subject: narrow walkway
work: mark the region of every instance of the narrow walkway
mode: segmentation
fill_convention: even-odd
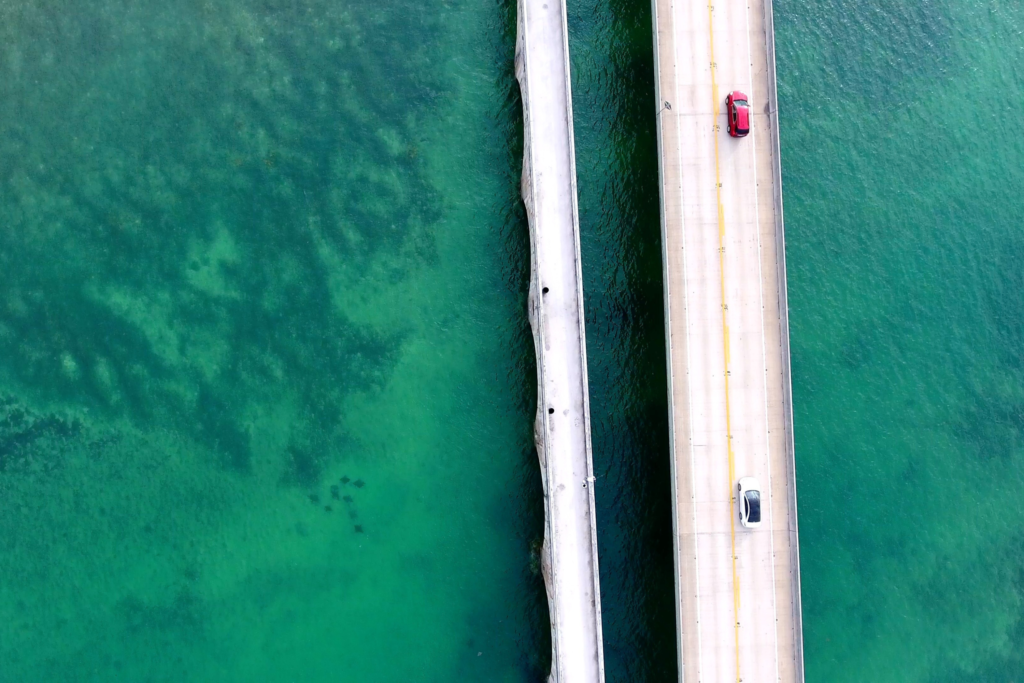
[[[529,315],[533,330],[538,372],[538,408],[534,433],[544,481],[546,524],[542,563],[547,588],[552,635],[551,683],[603,683],[604,676],[587,374],[570,81],[564,0],[519,0],[516,71],[522,93],[525,129],[522,192],[531,229],[531,275]]]
[[[680,680],[690,683],[803,682],[799,573],[781,187],[776,110],[773,33],[770,0],[654,0],[667,347],[669,368]],[[750,530],[739,525],[735,486],[744,475],[758,478],[764,502],[762,527]],[[724,98],[734,89],[749,94],[754,117],[750,136],[736,140],[728,135]]]

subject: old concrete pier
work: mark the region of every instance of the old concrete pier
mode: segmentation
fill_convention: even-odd
[[[522,194],[528,214],[531,242],[531,271],[529,311],[537,359],[538,393],[535,438],[543,476],[546,524],[542,560],[551,620],[552,666],[549,680],[553,683],[600,683],[604,676],[588,390],[570,80],[564,0],[519,0],[516,72],[522,94],[525,130]]]

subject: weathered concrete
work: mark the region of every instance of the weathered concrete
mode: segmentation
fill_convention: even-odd
[[[603,657],[586,358],[569,64],[564,0],[519,0],[516,70],[522,94],[525,128],[522,194],[526,206],[531,236],[531,271],[529,317],[533,331],[538,371],[538,407],[535,425],[535,438],[543,476],[546,519],[542,564],[547,589],[552,633],[552,667],[549,680],[555,683],[599,683],[604,680]]]
[[[799,569],[781,183],[775,91],[774,48],[770,0],[653,0],[662,214],[666,333],[669,379],[680,680],[692,683],[803,681]],[[742,475],[759,478],[766,504],[761,529],[746,529],[739,526],[735,484]],[[754,114],[751,134],[743,140],[728,137],[724,99],[732,89],[749,94]]]

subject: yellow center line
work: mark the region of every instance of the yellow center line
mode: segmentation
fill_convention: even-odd
[[[729,329],[727,317],[728,309],[726,298],[724,251],[725,224],[720,164],[718,119],[720,112],[719,94],[716,79],[717,67],[714,54],[713,5],[710,1],[708,5],[711,72],[714,121],[716,125],[713,127],[716,173],[716,189],[719,242],[720,275],[721,285],[724,364],[725,401],[729,489],[729,500],[732,501],[735,482],[735,459],[732,440],[729,389],[730,343],[729,338]],[[736,678],[738,683],[742,680],[740,673],[739,620],[740,593],[737,563],[735,526],[735,510],[730,510],[731,557],[733,581],[734,615],[734,633],[736,665]]]

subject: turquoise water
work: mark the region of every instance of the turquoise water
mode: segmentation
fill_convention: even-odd
[[[228,3],[91,0],[78,3],[33,0],[0,4],[0,265],[0,681],[538,681],[548,666],[547,614],[536,558],[543,513],[531,428],[534,393],[533,351],[525,320],[526,232],[518,199],[521,123],[513,74],[514,10],[508,3],[237,0]]]
[[[1018,111],[1024,98],[1024,5],[1004,0],[897,2],[830,0],[778,0],[776,12],[791,321],[807,681],[947,682],[1018,681],[1024,660],[1024,364],[1024,153]]]
[[[543,524],[540,485],[530,431],[534,397],[533,351],[525,319],[526,233],[518,197],[521,119],[512,68],[513,3],[234,0],[230,3],[32,0],[0,5],[0,266],[0,681],[540,681],[548,666],[547,612],[535,555]],[[1009,116],[1024,98],[1024,9],[1018,1],[777,0],[777,18],[808,681],[1016,681],[1024,663],[1024,357],[1024,146]],[[647,1],[571,2],[570,23],[608,681],[674,681],[675,655],[650,19]]]

